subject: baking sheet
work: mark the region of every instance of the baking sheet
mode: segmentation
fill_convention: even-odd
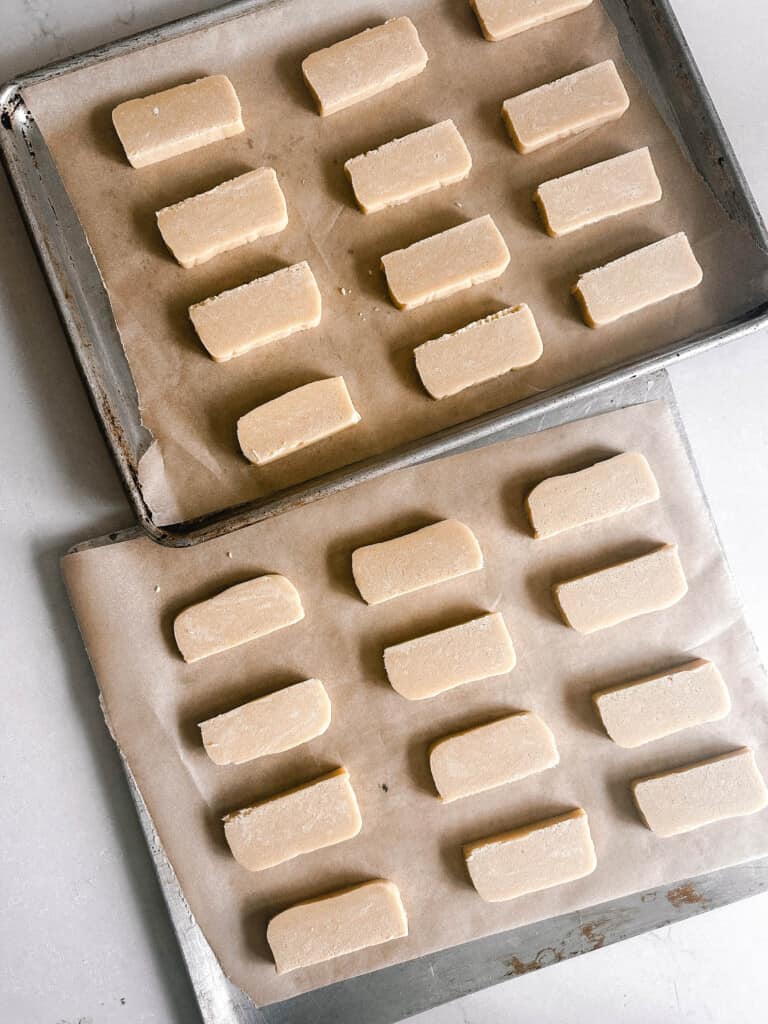
[[[631,778],[749,744],[758,748],[758,761],[767,773],[765,681],[690,463],[667,406],[656,401],[392,474],[190,550],[167,549],[142,538],[66,556],[64,574],[102,692],[107,719],[138,784],[191,910],[228,976],[259,1005],[465,941],[757,857],[768,850],[768,812],[661,841],[641,825],[628,792]],[[251,875],[233,861],[223,838],[220,815],[343,763],[350,770],[365,824],[358,838],[260,873]],[[265,922],[272,913],[297,900],[374,876],[391,877],[401,888],[412,926],[409,938],[278,978],[265,943]],[[504,904],[483,904],[470,885],[461,860],[461,843],[578,805],[586,807],[600,860],[595,874],[576,883]],[[589,698],[592,690],[696,657],[716,660],[730,688],[734,706],[729,718],[632,751],[615,747],[598,728]],[[483,795],[442,807],[433,794],[425,755],[429,741],[504,711],[533,708],[553,727],[563,760],[557,769]],[[380,655],[384,646],[495,608],[504,612],[520,659],[511,675],[466,686],[426,702],[407,703],[388,686]],[[549,590],[552,582],[669,541],[678,542],[691,591],[675,608],[585,638],[566,628],[556,614]],[[662,501],[599,525],[539,543],[529,538],[522,511],[523,494],[546,474],[579,468],[598,457],[634,447],[645,452],[661,486]],[[297,751],[237,768],[215,768],[201,749],[196,722],[252,697],[314,674],[325,680],[335,717],[327,734]],[[351,583],[350,556],[354,547],[452,515],[474,528],[486,556],[486,570],[383,606],[365,607]],[[187,667],[174,650],[171,621],[183,606],[262,571],[285,573],[299,588],[308,614],[302,623],[250,645]]]
[[[623,59],[614,28],[600,5],[500,45],[485,42],[464,0],[413,0],[409,3],[291,0],[269,4],[244,17],[32,85],[23,92],[61,173],[100,266],[136,383],[144,422],[157,440],[141,463],[141,485],[157,524],[175,522],[261,496],[549,388],[717,324],[753,306],[765,292],[764,262],[748,234],[729,220],[692,167]],[[285,232],[188,271],[174,265],[155,228],[154,210],[264,162],[276,167],[287,198],[291,223]],[[186,315],[188,304],[305,257],[311,262],[325,300],[320,327],[223,365],[213,364],[199,344]],[[111,110],[120,100],[220,70],[230,75],[243,103],[246,134],[139,172],[128,166],[110,123]],[[411,14],[432,58],[424,75],[371,101],[329,118],[318,118],[300,75],[300,58],[320,46],[399,12]],[[540,324],[546,353],[534,367],[441,402],[430,400],[417,381],[411,350],[422,341],[519,300],[529,302]],[[391,307],[377,262],[388,251],[488,211],[494,216],[512,252],[511,266],[500,279],[407,314]],[[454,118],[472,151],[475,167],[468,181],[386,213],[365,217],[357,211],[341,165],[350,156],[448,115]],[[594,332],[583,325],[568,290],[579,272],[682,228],[687,231],[707,277],[701,289],[615,326]],[[515,153],[498,115],[504,97],[610,56],[618,62],[633,104],[618,123],[524,158]],[[666,195],[660,204],[567,238],[553,241],[544,234],[530,199],[531,188],[544,179],[649,143]],[[237,450],[234,425],[239,414],[311,379],[343,373],[364,421],[353,429],[265,468],[250,467]]]

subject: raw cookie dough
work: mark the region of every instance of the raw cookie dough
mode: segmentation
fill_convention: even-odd
[[[509,99],[503,103],[502,114],[509,133],[518,151],[526,154],[591,128],[597,127],[620,118],[629,107],[629,99],[613,61],[608,60]]]
[[[398,888],[391,880],[375,879],[328,895],[296,904],[272,918],[267,926],[267,939],[273,954],[277,971],[281,974],[399,938],[408,936],[408,921]]]
[[[212,189],[160,210],[156,213],[158,226],[165,243],[178,262],[186,269],[206,262],[216,256],[263,237],[282,231],[288,224],[286,201],[273,168],[261,167],[224,182]]]
[[[426,66],[428,58],[413,24],[408,17],[398,17],[309,55],[302,63],[303,76],[317,103],[321,116],[329,115],[375,95],[421,73]]]
[[[223,75],[213,75],[141,98],[132,99],[119,104],[112,112],[113,123],[131,165],[136,168],[147,166],[232,136],[244,131],[239,100],[229,79]]]
[[[582,275],[572,289],[580,305],[586,324],[591,327],[600,327],[674,296],[695,288],[701,283],[703,274],[685,234],[681,232],[636,251]]]
[[[367,214],[407,202],[417,197],[466,178],[471,171],[472,159],[461,135],[452,120],[446,120],[385,144],[378,148],[348,160],[343,167],[350,179],[358,205]]]
[[[499,41],[586,8],[593,0],[469,0],[475,12],[484,36],[490,41]]]
[[[443,738],[432,744],[429,753],[430,768],[436,788],[443,802],[449,802],[503,785],[556,766],[559,762],[559,754],[552,732],[539,716],[531,712],[522,712]]]
[[[335,377],[309,383],[265,403],[240,418],[237,424],[238,441],[245,458],[257,465],[264,465],[337,433],[359,422],[361,418],[353,405],[343,377]]]
[[[509,251],[504,240],[490,215],[485,215],[417,242],[406,248],[392,252],[382,257],[381,263],[393,303],[400,309],[412,309],[425,303],[446,297],[471,286],[497,277],[504,272],[510,261]]]
[[[534,487],[526,499],[526,510],[536,538],[546,538],[574,528],[593,523],[655,501],[659,498],[658,484],[645,457],[637,452],[627,452],[601,461],[581,471],[548,478]]]
[[[440,399],[456,394],[468,388],[530,365],[539,359],[543,351],[542,341],[533,315],[528,306],[522,304],[503,310],[418,346],[414,352],[417,370],[425,388],[433,398]]]
[[[238,765],[257,758],[289,750],[324,733],[331,723],[331,703],[323,683],[316,679],[309,679],[253,700],[199,724],[203,745],[210,759],[217,765]]]
[[[579,808],[574,811],[468,844],[463,850],[470,877],[479,895],[487,902],[504,901],[586,877],[595,869],[597,862],[587,816],[583,809]]]
[[[701,658],[686,664],[628,683],[603,689],[593,694],[593,700],[608,735],[621,747],[632,748],[675,733],[687,728],[721,719],[729,713],[731,706],[730,696],[719,671],[712,662]]]
[[[548,234],[554,237],[563,236],[591,224],[655,203],[662,198],[662,190],[647,146],[543,183],[533,195]]]
[[[497,612],[483,615],[468,622],[389,647],[384,652],[385,671],[391,684],[398,693],[410,700],[419,700],[434,696],[459,685],[503,674],[512,670],[516,663],[515,651],[502,615]]]
[[[566,623],[580,633],[588,634],[648,613],[668,608],[677,603],[687,592],[687,584],[676,545],[666,544],[643,556],[622,562],[605,569],[557,584],[553,588],[556,601]]]
[[[367,604],[374,605],[479,570],[483,568],[483,555],[476,538],[470,528],[455,520],[445,520],[396,538],[356,549],[352,555],[352,571],[358,590]]]
[[[678,835],[721,820],[754,813],[768,806],[768,791],[755,761],[754,752],[746,746],[723,755],[667,772],[660,773],[631,782],[632,790],[640,812],[648,827],[656,834],[663,837]]]
[[[362,822],[356,797],[346,768],[340,768],[310,782],[228,815],[223,819],[226,838],[235,860],[249,871],[264,870],[294,858],[351,839],[360,832]]]
[[[316,326],[320,323],[322,308],[321,295],[309,264],[304,261],[262,277],[192,305],[189,309],[189,315],[200,340],[215,361],[224,362],[262,346]]]
[[[191,663],[269,634],[304,619],[304,612],[299,594],[293,584],[284,576],[273,574],[259,577],[231,587],[213,597],[188,607],[177,616],[174,622],[174,637],[185,662]]]

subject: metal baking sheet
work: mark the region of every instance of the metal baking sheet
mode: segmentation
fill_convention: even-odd
[[[205,1024],[308,1024],[319,1021],[333,1021],[337,1024],[387,1024],[494,984],[768,889],[768,859],[763,859],[613,901],[478,940],[342,982],[259,1009],[226,978],[187,905],[143,801],[126,765],[128,780]],[[672,410],[681,438],[687,443],[666,372],[661,371],[543,413],[525,423],[510,425],[492,438],[475,439],[468,448],[520,436],[610,410],[663,398]],[[141,532],[138,528],[78,546],[75,550],[122,541]]]
[[[0,91],[0,153],[23,212],[101,426],[138,519],[154,539],[169,544],[186,545],[223,534],[391,470],[464,447],[466,443],[499,436],[516,425],[530,424],[572,402],[599,395],[605,388],[628,381],[685,357],[743,336],[768,324],[768,299],[735,320],[661,348],[650,355],[625,362],[412,443],[264,498],[170,527],[158,527],[143,498],[138,481],[138,464],[153,439],[141,422],[137,394],[97,265],[31,111],[22,99],[22,91],[32,84],[231,19],[264,5],[268,0],[237,0],[219,8],[148,31],[18,78]],[[603,0],[617,28],[624,52],[695,166],[732,220],[747,229],[760,247],[768,252],[768,236],[724,131],[667,0]]]

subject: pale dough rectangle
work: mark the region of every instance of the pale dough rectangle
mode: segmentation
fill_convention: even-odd
[[[563,236],[582,228],[654,203],[661,199],[662,191],[649,150],[645,147],[593,165],[541,184],[533,194],[547,232],[554,237]]]
[[[685,233],[681,232],[647,246],[580,276],[572,290],[580,304],[585,321],[589,327],[600,327],[655,304],[695,288],[702,282],[703,274]]]
[[[235,860],[249,871],[264,870],[299,856],[351,839],[360,832],[362,821],[355,793],[346,768],[340,768],[310,782],[228,815],[223,819],[226,838]]]
[[[174,635],[179,650],[186,662],[191,663],[251,641],[300,621],[305,616],[300,595],[290,580],[281,575],[269,574],[232,586],[213,597],[188,607],[174,619]]]
[[[244,131],[239,100],[230,80],[224,75],[213,75],[140,98],[128,100],[115,107],[112,114],[113,123],[131,166],[138,168],[150,165],[235,135]]]
[[[503,310],[467,325],[456,331],[425,342],[414,350],[416,366],[424,387],[433,398],[440,399],[457,394],[468,388],[531,365],[539,359],[543,351],[542,341],[533,314],[527,305],[522,304]]]
[[[607,60],[506,100],[502,107],[502,115],[512,140],[520,153],[526,154],[591,128],[595,128],[620,118],[629,107],[629,98],[613,61]]]
[[[244,456],[256,465],[264,465],[322,440],[358,423],[361,418],[353,404],[343,377],[336,377],[312,382],[295,389],[263,404],[241,417],[237,424],[237,438]]]
[[[315,678],[292,685],[251,701],[199,724],[202,741],[209,758],[217,765],[239,765],[257,758],[287,751],[320,735],[327,729],[331,721],[331,703],[323,683]]]
[[[428,56],[421,43],[416,29],[408,17],[397,17],[309,55],[302,63],[303,76],[318,105],[319,113],[324,116],[334,113],[373,96],[421,73],[427,65]]]
[[[305,261],[264,276],[193,305],[189,309],[189,315],[200,340],[214,360],[223,362],[275,341],[319,325],[322,313],[322,301],[320,292],[309,264]]]
[[[388,253],[381,260],[392,302],[400,309],[411,309],[432,301],[446,297],[471,286],[498,277],[507,268],[510,258],[506,244],[491,215],[485,215],[417,242],[406,248]]]
[[[469,0],[475,12],[483,34],[490,41],[499,41],[581,10],[588,6],[593,0]]]
[[[376,149],[352,158],[345,163],[344,168],[351,182],[357,202],[363,212],[369,214],[406,202],[447,185],[461,181],[469,175],[472,167],[471,155],[453,120],[446,120],[387,143]]]
[[[675,836],[718,821],[755,813],[768,806],[768,791],[751,749],[744,747],[726,754],[670,771],[635,780],[632,784],[632,790],[640,812],[648,827],[661,838]]]
[[[577,578],[555,585],[554,596],[566,623],[580,633],[587,634],[621,623],[641,615],[669,608],[680,600],[687,592],[687,583],[676,545],[666,544],[647,554]]]
[[[573,881],[589,875],[595,869],[597,861],[587,816],[583,809],[579,808],[571,812],[465,845],[463,851],[469,874],[478,893],[487,903],[511,899]]]
[[[502,614],[497,612],[483,615],[468,622],[389,647],[384,652],[385,669],[389,680],[394,689],[409,700],[419,700],[434,696],[460,685],[503,674],[512,670],[517,662],[514,648]]]
[[[225,182],[207,191],[157,211],[157,223],[164,241],[178,262],[185,268],[197,266],[218,255],[261,238],[278,233],[288,225],[286,201],[274,169],[262,166]]]
[[[408,921],[398,887],[390,880],[377,879],[292,906],[271,919],[267,928],[267,939],[273,954],[278,975],[323,962],[333,958],[406,936],[408,932]]]
[[[431,745],[429,753],[430,770],[441,801],[446,802],[477,794],[526,777],[555,766],[559,763],[559,755],[553,734],[543,720],[533,712],[521,712],[440,739]]]
[[[577,472],[547,478],[532,489],[526,500],[526,509],[535,538],[548,538],[565,531],[603,520],[658,500],[660,492],[655,477],[645,457],[640,452],[627,452],[608,458]]]

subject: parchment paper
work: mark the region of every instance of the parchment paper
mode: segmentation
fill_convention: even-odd
[[[25,97],[46,139],[100,266],[136,383],[144,421],[157,441],[141,465],[142,491],[159,524],[178,521],[274,491],[707,328],[753,306],[766,286],[751,273],[757,248],[727,218],[685,156],[624,60],[611,22],[599,5],[498,45],[483,41],[467,0],[332,0],[284,0],[232,22],[32,86]],[[304,258],[309,260],[321,288],[324,310],[320,327],[222,365],[213,364],[200,344],[186,315],[189,304]],[[189,271],[178,267],[165,249],[155,224],[154,211],[263,163],[275,167],[288,201],[289,229]],[[246,134],[137,172],[128,165],[111,124],[111,110],[122,100],[218,71],[229,74],[242,101]],[[328,118],[318,117],[299,70],[306,53],[401,12],[412,16],[431,59],[423,75],[381,96]],[[528,301],[540,325],[546,353],[533,367],[439,402],[430,399],[418,381],[411,351],[417,344],[510,304]],[[484,213],[492,213],[511,250],[511,266],[501,278],[415,311],[399,312],[388,302],[380,255]],[[453,117],[474,156],[470,179],[396,209],[365,217],[358,211],[342,167],[347,158],[446,117]],[[584,326],[569,290],[579,273],[683,228],[706,274],[698,291],[596,332]],[[619,122],[523,158],[515,152],[500,119],[503,98],[613,56],[632,99],[630,110]],[[665,194],[661,203],[560,240],[546,237],[530,198],[539,182],[640,146],[649,144]],[[267,467],[254,468],[240,455],[234,431],[237,418],[255,406],[309,380],[343,373],[363,422],[353,429]]]
[[[399,472],[192,549],[170,549],[139,539],[69,555],[63,561],[67,585],[101,687],[108,722],[132,770],[191,909],[228,976],[260,1004],[502,930],[733,864],[768,852],[768,813],[714,825],[674,839],[658,839],[641,824],[627,787],[632,778],[751,744],[768,776],[766,684],[691,466],[666,405],[653,402]],[[220,816],[341,764],[349,768],[365,824],[358,838],[253,875],[235,863],[224,840]],[[398,883],[410,918],[410,937],[278,978],[265,942],[266,919],[292,902],[380,875]],[[461,856],[462,843],[576,807],[587,809],[598,855],[598,869],[587,879],[506,903],[485,904],[471,886]],[[592,691],[700,656],[716,661],[732,694],[733,710],[727,718],[633,750],[621,750],[605,736],[590,705]],[[441,806],[431,782],[425,750],[435,738],[521,708],[536,710],[553,729],[562,757],[558,768],[472,798]],[[549,592],[552,583],[664,543],[677,542],[691,591],[676,607],[584,638],[561,623]],[[383,647],[497,608],[505,614],[519,660],[510,675],[461,687],[431,700],[408,702],[391,689],[383,671]],[[597,458],[632,448],[645,453],[659,482],[662,499],[626,515],[545,541],[532,540],[524,519],[523,494],[549,473],[581,468]],[[334,711],[327,734],[294,751],[235,768],[216,768],[203,752],[196,723],[248,699],[312,675],[325,681]],[[475,530],[486,559],[484,571],[382,605],[368,608],[354,590],[349,561],[353,548],[451,516]],[[307,612],[303,622],[257,642],[188,666],[173,645],[172,621],[184,606],[262,572],[283,572],[298,586]]]

